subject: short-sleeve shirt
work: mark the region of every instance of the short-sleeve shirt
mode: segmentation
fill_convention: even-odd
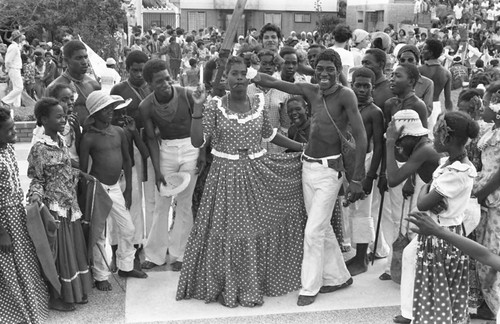
[[[464,163],[456,161],[447,166],[448,158],[443,158],[441,165],[433,172],[433,179],[430,190],[436,190],[445,200],[449,207],[438,215],[431,214],[435,221],[439,220],[440,226],[454,226],[462,224],[464,217],[464,213],[468,205],[472,190],[474,180],[477,175],[475,167],[470,163]]]

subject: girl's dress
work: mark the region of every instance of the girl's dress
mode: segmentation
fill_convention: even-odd
[[[413,310],[414,323],[467,323],[469,320],[467,298],[468,300],[468,268],[469,260],[466,254],[446,241],[432,236],[418,235],[418,243]],[[476,169],[472,164],[456,161],[449,165],[447,157],[434,172],[430,190],[436,189],[439,194],[443,196],[449,208],[438,215],[430,213],[431,217],[443,227],[458,234],[463,234],[462,223],[472,190],[474,179],[477,175]]]
[[[499,187],[487,197],[485,202],[486,208],[482,207],[481,220],[476,229],[477,242],[485,246],[492,252],[496,254],[500,254],[500,187]],[[475,183],[475,187],[479,189],[485,186],[499,170],[500,162],[500,128],[494,129],[492,124],[489,129],[481,138],[478,143],[478,146],[481,151],[482,170]],[[500,275],[497,273],[494,277],[494,281],[492,287],[482,288],[483,295],[486,302],[489,307],[494,314],[498,313],[500,306]],[[480,282],[485,283],[492,268],[477,262],[477,269]]]
[[[28,170],[28,175],[32,180],[30,186],[30,195],[36,193],[42,197],[42,201],[48,208],[54,216],[56,220],[60,221],[57,233],[57,241],[55,255],[55,261],[61,283],[61,296],[64,302],[75,303],[85,301],[91,288],[91,276],[87,259],[86,245],[80,220],[82,214],[79,208],[76,196],[76,185],[78,180],[79,170],[73,169],[67,147],[62,136],[58,135],[57,142],[45,135],[41,135],[31,149],[28,158],[29,165]]]
[[[26,219],[26,211],[23,205],[23,195],[19,178],[19,171],[13,146],[8,144],[6,148],[0,148],[0,223],[10,236],[14,251],[10,253],[0,252],[0,322],[5,324],[24,323],[43,323],[48,315],[48,297],[47,287],[43,279],[33,243],[28,234]]]
[[[228,108],[227,95],[221,99],[215,98],[208,103],[204,113],[203,128],[205,139],[211,141],[213,160],[205,186],[200,207],[186,250],[177,292],[177,300],[195,298],[211,302],[223,297],[225,305],[232,307],[262,305],[264,295],[271,296],[282,295],[300,288],[300,276],[303,248],[303,235],[306,217],[301,184],[301,164],[298,153],[288,154],[266,154],[261,145],[262,139],[272,140],[277,130],[272,128],[267,113],[264,109],[264,99],[261,93],[254,97],[251,109],[248,113],[235,113]]]

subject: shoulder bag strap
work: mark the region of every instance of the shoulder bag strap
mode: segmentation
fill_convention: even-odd
[[[325,99],[323,98],[324,107],[328,116],[335,128],[337,132],[341,138],[342,141],[347,142],[349,142],[348,141],[342,133],[338,128],[336,124],[327,107]]]

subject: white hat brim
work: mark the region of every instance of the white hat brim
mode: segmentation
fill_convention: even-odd
[[[171,197],[176,195],[180,193],[187,188],[189,184],[191,179],[191,175],[186,172],[178,172],[169,175],[165,177],[166,185],[162,184],[159,191],[160,195],[166,197]]]

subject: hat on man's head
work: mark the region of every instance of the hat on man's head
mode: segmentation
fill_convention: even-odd
[[[416,46],[415,45],[407,44],[400,48],[397,54],[398,57],[404,53],[405,52],[409,52],[413,53],[413,54],[417,60],[418,61],[420,57],[420,52]]]
[[[11,34],[11,36],[9,40],[12,41],[13,41],[21,37],[22,35],[22,33],[18,30],[14,30]]]
[[[359,44],[369,36],[369,33],[366,31],[362,29],[355,29],[352,33],[352,39],[355,44]]]
[[[399,138],[406,136],[413,136],[417,137],[430,134],[427,128],[423,127],[422,123],[419,116],[417,112],[411,109],[404,109],[397,112],[392,118],[395,122],[395,125],[398,130],[402,128],[401,134],[400,134]]]
[[[244,39],[244,36],[240,35],[238,38],[239,39],[237,40]]]
[[[89,117],[90,117],[99,111],[102,110],[112,104],[116,103],[120,103],[120,105],[116,106],[115,109],[120,109],[127,106],[132,100],[125,101],[121,96],[117,95],[111,95],[106,92],[107,91],[99,90],[97,91],[93,91],[88,97],[86,101],[86,106],[89,112]]]
[[[106,65],[116,65],[116,62],[114,58],[107,58],[106,63]]]

